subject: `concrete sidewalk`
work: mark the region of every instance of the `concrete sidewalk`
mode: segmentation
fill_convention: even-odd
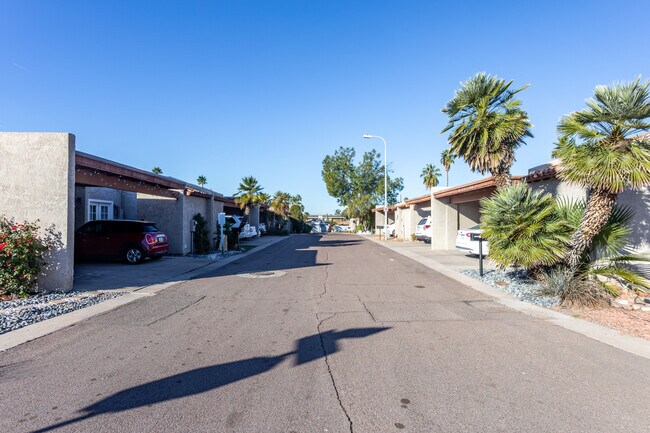
[[[368,235],[363,235],[363,237],[426,266],[475,290],[490,296],[497,302],[510,308],[546,321],[633,354],[650,359],[650,342],[638,337],[629,336],[613,329],[522,301],[509,293],[499,290],[480,281],[460,273],[459,269],[478,268],[478,260],[470,256],[465,256],[461,253],[454,251],[431,250],[428,244],[424,247],[415,243],[408,243],[391,240],[385,241],[376,236]],[[494,268],[487,259],[484,263],[486,269]]]

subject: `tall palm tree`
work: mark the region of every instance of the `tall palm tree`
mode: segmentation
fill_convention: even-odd
[[[271,209],[275,215],[280,216],[283,221],[288,215],[290,210],[291,195],[285,192],[277,191],[273,197],[271,201]]]
[[[239,205],[240,209],[243,209],[246,216],[250,214],[251,207],[261,201],[260,193],[264,189],[258,182],[256,178],[252,176],[243,177],[234,196],[235,198],[235,202]]]
[[[430,190],[431,196],[431,215],[433,218],[433,213],[434,195],[433,188],[439,184],[439,180],[441,173],[439,169],[432,164],[427,164],[422,171],[420,176],[423,180],[425,187]],[[432,243],[432,249],[433,247],[433,241]]]
[[[291,199],[291,195],[285,192],[277,191],[273,197],[271,201],[271,208],[279,217],[286,218],[288,214],[290,209]]]
[[[455,156],[462,157],[469,165],[471,170],[484,174],[490,171],[498,188],[511,185],[510,167],[514,161],[514,150],[524,143],[524,137],[532,137],[530,130],[532,126],[526,112],[521,109],[521,100],[514,98],[518,93],[525,89],[527,85],[515,90],[510,89],[512,83],[484,73],[480,73],[461,84],[462,88],[456,91],[454,98],[450,100],[442,110],[449,118],[447,126],[443,129],[442,133],[452,130],[449,139],[451,153]]]
[[[588,108],[564,116],[558,125],[559,141],[553,153],[553,157],[561,159],[557,176],[562,180],[577,184],[589,190],[588,204],[579,226],[571,238],[571,248],[567,260],[568,264],[573,271],[579,265],[581,256],[591,245],[594,238],[606,224],[613,210],[617,197],[625,188],[640,189],[650,184],[650,134],[638,135],[650,129],[650,81],[641,82],[638,78],[633,82],[596,87],[594,97],[586,101]]]
[[[157,166],[152,169],[152,173],[161,175],[162,173],[163,175],[163,172],[161,168]]]
[[[443,166],[446,172],[446,186],[449,186],[449,173],[451,165],[455,162],[455,158],[453,154],[449,149],[445,149],[441,154],[441,157],[440,162]]]
[[[207,178],[203,175],[199,175],[197,179],[197,184],[201,186],[205,186],[207,183]]]

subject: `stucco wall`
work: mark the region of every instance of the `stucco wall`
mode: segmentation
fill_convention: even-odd
[[[209,215],[210,211],[209,206],[210,199],[194,196],[183,196],[183,216],[182,220],[183,228],[183,249],[182,254],[187,254],[191,253],[192,244],[191,235],[191,222],[194,216],[199,213],[205,218]],[[210,242],[212,242],[212,238],[210,236]]]
[[[18,220],[39,220],[42,227],[53,225],[61,234],[62,248],[51,253],[47,259],[50,268],[44,271],[38,282],[38,290],[72,290],[74,263],[74,194],[75,172],[75,138],[73,134],[65,133],[18,133],[2,132],[0,136],[0,213]]]
[[[629,207],[634,211],[634,215],[630,225],[631,230],[630,239],[630,245],[635,253],[641,253],[650,252],[650,188],[647,187],[639,191],[627,190],[620,194],[616,204]]]
[[[138,219],[137,206],[137,194],[134,192],[117,190],[117,189],[98,187],[81,187],[77,186],[75,189],[75,228],[79,228],[83,224],[88,221],[88,210],[90,201],[96,200],[112,202],[113,206],[109,211],[109,219]]]
[[[179,199],[156,196],[141,193],[137,193],[137,219],[147,220],[156,222],[158,228],[168,236],[170,252],[172,254],[182,254],[183,248],[182,217],[182,201]]]
[[[529,187],[534,190],[541,190],[550,193],[559,198],[571,201],[585,200],[587,195],[586,189],[574,184],[563,182],[557,179],[551,179],[529,183]]]

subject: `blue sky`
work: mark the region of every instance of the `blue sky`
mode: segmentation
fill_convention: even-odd
[[[279,190],[302,194],[308,212],[329,213],[339,207],[328,194],[320,176],[322,159],[340,146],[355,146],[358,154],[374,145],[383,152],[380,140],[362,140],[364,132],[387,138],[390,167],[405,180],[404,196],[413,197],[426,193],[418,175],[429,161],[438,164],[440,152],[446,147],[446,136],[439,134],[447,120],[440,110],[463,81],[480,70],[516,81],[515,85],[532,84],[521,96],[533,122],[535,138],[518,151],[512,174],[524,174],[528,168],[549,161],[559,116],[582,107],[596,85],[650,76],[649,34],[644,23],[650,12],[649,1],[438,2],[434,1],[127,1],[121,2],[0,0],[0,131],[68,131],[77,135],[77,149],[144,169],[161,166],[165,174],[190,181],[203,174],[213,190],[232,195],[242,176],[255,175],[269,194]],[[450,172],[451,185],[480,178],[458,160]]]

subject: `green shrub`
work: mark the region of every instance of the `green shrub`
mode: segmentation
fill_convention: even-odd
[[[559,215],[557,203],[550,194],[532,190],[523,182],[498,191],[490,198],[481,201],[483,237],[489,241],[490,259],[503,269],[509,266],[523,267],[529,270],[552,265],[562,260],[566,253],[572,227]]]
[[[49,227],[42,232],[37,222],[30,222],[26,221],[19,223],[11,219],[0,217],[0,294],[12,294],[23,296],[33,293],[39,273],[44,269],[45,263],[44,256],[51,250],[62,246],[60,233],[55,232],[54,227]]]
[[[210,243],[210,235],[208,227],[207,220],[199,213],[193,216],[193,221],[197,222],[195,230],[193,235],[194,239],[194,254],[208,254],[211,248]]]

